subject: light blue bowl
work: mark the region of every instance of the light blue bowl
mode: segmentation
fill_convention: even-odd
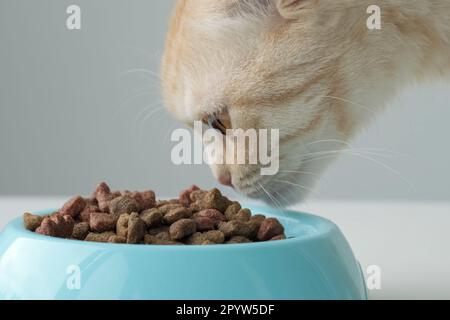
[[[220,299],[366,299],[367,295],[360,267],[343,235],[335,224],[325,219],[311,215],[292,211],[281,211],[266,207],[249,207],[254,212],[277,217],[285,226],[289,240],[235,245],[191,246],[156,246],[107,244],[65,240],[38,235],[24,229],[21,218],[13,220],[0,235],[0,299]]]

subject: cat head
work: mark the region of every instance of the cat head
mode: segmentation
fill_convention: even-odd
[[[287,204],[301,200],[313,186],[318,176],[339,149],[346,147],[345,143],[369,112],[352,101],[355,97],[357,87],[362,93],[367,79],[358,76],[367,63],[364,44],[366,31],[366,7],[361,6],[359,15],[344,5],[354,1],[313,0],[181,0],[177,4],[168,34],[162,68],[163,89],[167,108],[177,119],[190,126],[198,119],[220,131],[230,128],[278,129],[280,134],[279,149],[279,172],[273,176],[260,175],[259,165],[211,165],[214,175],[224,184],[233,185],[235,189],[249,196],[263,199],[269,202]]]

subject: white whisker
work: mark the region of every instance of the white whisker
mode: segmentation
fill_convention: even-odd
[[[350,100],[338,97],[327,95],[325,96],[323,96],[323,98],[327,98],[334,99],[340,101],[349,103],[352,106],[358,107],[365,110],[370,112],[372,115],[376,116],[377,114],[376,112],[369,107],[360,103],[355,102]]]
[[[302,185],[294,183],[289,181],[281,180],[275,180],[273,181],[278,182],[288,184],[305,190],[312,193],[313,194],[317,194],[314,190],[306,187]]]

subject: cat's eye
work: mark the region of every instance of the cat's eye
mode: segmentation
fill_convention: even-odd
[[[203,120],[203,122],[211,128],[212,128],[220,132],[224,135],[226,134],[226,130],[231,128],[231,122],[228,113],[224,112],[219,114],[206,116]]]

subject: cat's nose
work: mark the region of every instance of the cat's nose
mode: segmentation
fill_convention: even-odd
[[[221,173],[218,178],[219,183],[226,186],[233,187],[231,173],[228,171]]]

